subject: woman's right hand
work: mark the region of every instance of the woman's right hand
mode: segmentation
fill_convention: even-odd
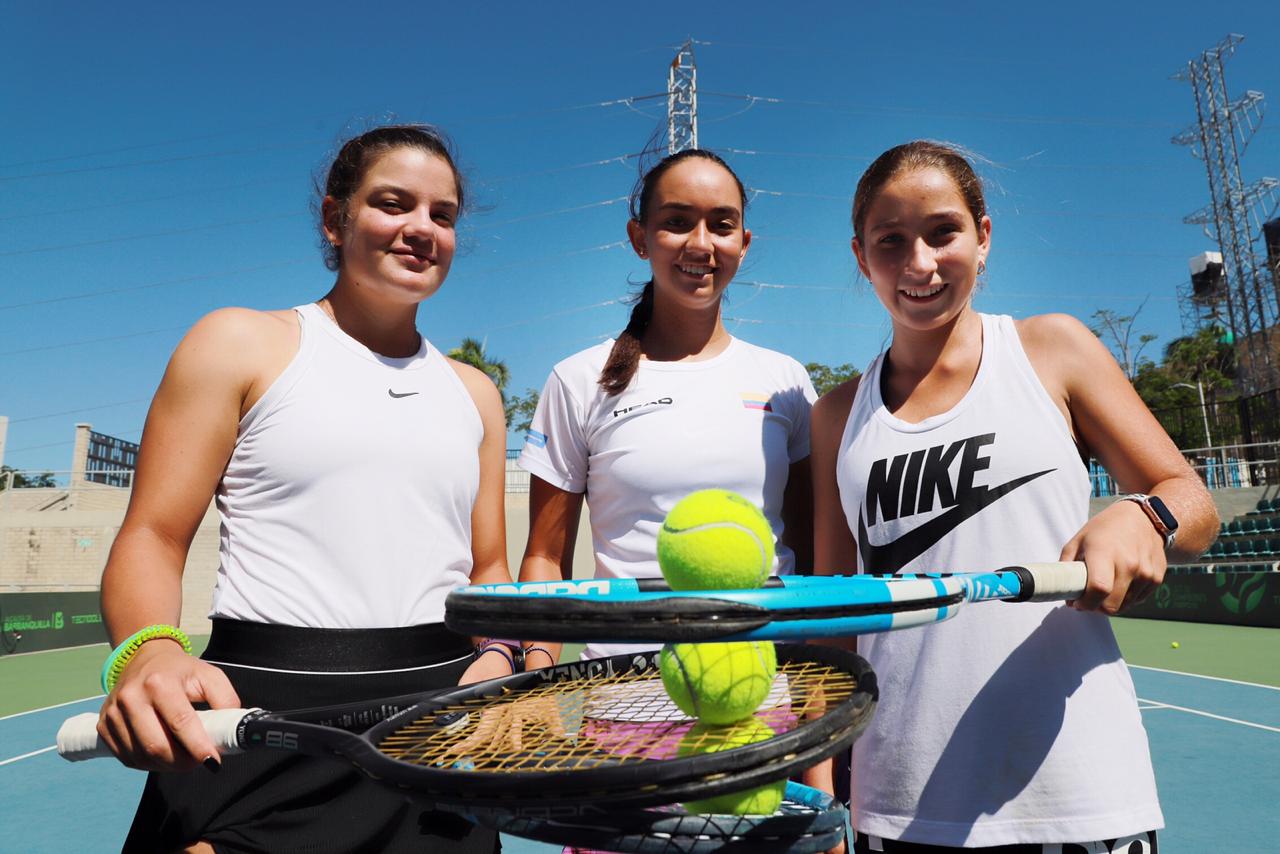
[[[235,708],[240,706],[239,697],[222,670],[184,652],[181,646],[172,640],[157,638],[143,644],[126,667],[101,709],[97,731],[102,739],[125,765],[137,769],[163,771],[189,769],[200,763],[214,771],[220,765],[219,754],[196,714],[193,702],[203,702],[212,708]]]

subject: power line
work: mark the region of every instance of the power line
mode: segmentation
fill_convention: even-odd
[[[250,267],[166,280],[138,285],[116,288],[10,304],[0,306],[0,311],[85,299],[136,291],[189,283],[259,271],[297,265],[312,260],[299,258],[281,262],[276,262]]]
[[[61,208],[54,210],[10,216],[0,216],[0,222],[18,221],[53,216],[95,211],[119,207],[131,206],[181,198],[190,198],[207,194],[223,192],[289,183],[293,183],[295,179],[274,179],[258,180],[240,184],[201,188],[194,188],[170,194],[131,198],[102,204],[73,208]]]
[[[285,219],[297,218],[304,215],[297,212],[268,216],[165,231],[123,236],[76,243],[70,243],[1,252],[0,257],[10,257],[70,249],[105,245],[115,243],[178,235]]]
[[[525,215],[504,220],[489,222],[480,222],[473,226],[476,230],[508,225],[520,222],[596,208],[609,206],[621,202],[629,202],[629,196],[624,196],[550,211]]]
[[[925,116],[931,118],[972,119],[985,121],[1027,124],[1079,125],[1124,128],[1137,128],[1166,129],[1176,127],[1170,123],[1121,121],[1099,117],[1045,116],[947,111],[916,107],[900,107],[782,98],[744,94],[701,92],[701,95],[743,100],[749,99],[759,103],[814,108],[853,114],[885,114],[911,116]]]
[[[226,151],[196,154],[87,167],[72,169],[30,173],[12,176],[0,176],[0,182],[10,182],[35,178],[60,176],[132,168],[136,166],[146,166],[224,157],[238,156],[269,151],[285,151],[311,147],[317,144],[316,139],[301,143],[295,143],[286,145],[266,146]]]
[[[0,352],[0,357],[11,356],[66,348],[85,345],[122,340],[180,330],[185,332],[190,327],[190,323],[185,325],[155,329],[115,336],[81,340],[21,349]]]
[[[15,424],[57,417],[85,412],[101,410],[150,401],[150,397],[135,399],[64,411],[14,419],[10,419],[9,424]]]

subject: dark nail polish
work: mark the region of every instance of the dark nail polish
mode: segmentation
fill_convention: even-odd
[[[221,769],[221,763],[211,755],[203,760],[203,766],[212,773],[218,773]]]

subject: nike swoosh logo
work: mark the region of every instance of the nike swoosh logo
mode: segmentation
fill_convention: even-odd
[[[396,399],[403,398],[414,395],[419,394],[418,392],[397,393],[388,388],[388,393],[390,397]]]
[[[959,525],[1019,487],[1056,469],[1051,469],[1023,476],[996,487],[974,487],[951,509],[893,540],[882,545],[872,545],[869,541],[863,514],[860,510],[857,541],[864,572],[899,572],[907,564],[936,544]]]

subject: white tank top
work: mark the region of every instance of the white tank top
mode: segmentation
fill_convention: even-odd
[[[1147,742],[1132,683],[1106,617],[1047,603],[989,603],[962,609],[953,620],[933,626],[859,638],[859,649],[878,674],[881,698],[873,723],[855,745],[852,788],[856,828],[871,835],[928,844],[971,847],[1113,838],[1163,826]],[[882,353],[862,377],[841,444],[836,470],[841,504],[858,544],[860,571],[980,571],[1017,563],[1057,560],[1062,547],[1088,519],[1089,478],[1063,416],[1035,375],[1010,317],[982,315],[983,353],[972,388],[951,410],[912,425],[887,412],[881,394]]]
[[[220,566],[210,616],[309,627],[344,628],[397,627],[443,621],[443,599],[449,590],[468,582],[472,565],[471,514],[479,484],[479,449],[484,427],[470,394],[443,356],[424,339],[418,354],[405,358],[382,357],[344,333],[317,305],[296,307],[301,329],[300,348],[289,365],[240,421],[236,443],[216,496],[221,522]]]

